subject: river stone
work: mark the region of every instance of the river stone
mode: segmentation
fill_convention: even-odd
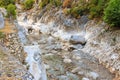
[[[87,78],[82,78],[82,80],[90,80]]]
[[[79,35],[72,35],[70,38],[69,42],[73,44],[85,44],[85,42],[86,42],[84,37]]]
[[[95,80],[99,77],[99,74],[95,72],[92,72],[88,73],[88,76],[91,77]]]
[[[4,19],[2,13],[0,11],[0,29],[4,27]]]
[[[71,63],[73,61],[70,59],[64,59],[63,62],[66,63]]]

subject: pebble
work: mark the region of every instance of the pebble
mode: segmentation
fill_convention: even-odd
[[[70,72],[74,73],[78,72],[80,69],[80,67],[77,67],[75,68]]]
[[[88,73],[88,76],[91,77],[96,80],[99,76],[99,74],[95,72],[92,72]]]
[[[64,59],[63,62],[66,63],[71,63],[73,61],[70,59]]]
[[[82,78],[82,80],[90,80],[87,78]]]
[[[49,68],[50,70],[50,66],[46,64],[43,65],[46,67],[44,68],[48,70]]]
[[[84,72],[80,71],[77,73],[80,75],[84,75]]]

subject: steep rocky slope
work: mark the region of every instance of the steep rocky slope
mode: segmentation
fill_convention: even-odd
[[[17,30],[16,32],[11,34],[7,34],[5,40],[8,40],[6,41],[2,41],[9,51],[10,54],[5,55],[5,61],[2,53],[2,55],[1,60],[6,62],[5,66],[11,63],[8,62],[11,62],[11,57],[13,62],[12,65],[17,64],[10,68],[14,69],[19,70],[18,67],[21,70],[16,73],[17,77],[19,75],[20,79],[27,80],[81,80],[120,80],[120,69],[119,65],[120,61],[119,62],[120,52],[120,29],[118,28],[110,28],[107,24],[102,21],[94,20],[89,20],[87,15],[81,16],[81,18],[77,19],[74,18],[70,16],[66,16],[61,9],[56,8],[48,10],[45,8],[41,10],[36,6],[39,6],[35,4],[35,7],[32,9],[24,12],[20,9],[22,9],[20,5],[16,5],[20,7],[19,8],[17,19],[14,23],[16,27],[15,30]],[[9,57],[10,61],[6,61]],[[23,71],[22,75],[18,72],[22,72]],[[15,75],[15,72],[13,72],[13,75]],[[4,80],[4,74],[3,76],[2,80],[3,78]],[[18,61],[17,63],[14,61]],[[9,74],[7,74],[8,76],[9,78]],[[14,77],[18,79],[16,76]]]
[[[94,20],[90,20],[86,17],[88,16],[83,16],[79,19],[75,19],[64,15],[62,10],[58,10],[57,8],[46,12],[33,9],[28,12],[22,13],[21,12],[18,18],[18,23],[22,25],[24,29],[28,32],[25,32],[28,34],[29,40],[34,42],[36,40],[40,46],[41,51],[42,50],[44,63],[46,64],[48,79],[49,80],[55,79],[56,80],[76,80],[83,79],[87,80],[88,78],[91,80],[95,79],[102,80],[112,80],[115,76],[110,73],[114,73],[116,74],[116,80],[120,80],[117,77],[119,77],[119,60],[120,46],[119,42],[120,40],[119,29],[112,29],[107,26],[104,22],[100,21],[98,22]],[[28,31],[31,27],[34,30],[29,35]],[[26,23],[23,22],[26,21]],[[48,35],[47,36],[47,37],[44,36]]]

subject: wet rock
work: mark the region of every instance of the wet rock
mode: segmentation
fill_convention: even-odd
[[[37,61],[41,60],[41,56],[39,52],[34,53],[34,56],[33,57],[35,61]]]
[[[33,80],[34,78],[32,74],[28,72],[23,76],[23,80]]]
[[[0,28],[3,28],[4,26],[4,19],[2,13],[0,11]]]
[[[75,44],[85,44],[86,42],[84,37],[79,35],[72,35],[69,41],[70,43]]]

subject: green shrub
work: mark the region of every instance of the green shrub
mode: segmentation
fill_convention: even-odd
[[[78,7],[74,7],[70,9],[70,14],[74,17],[76,18],[82,15],[83,15],[83,10],[80,8]]]
[[[109,26],[120,26],[120,1],[118,0],[111,0],[108,4],[108,5],[104,12],[104,21],[108,23],[109,24],[111,25]]]
[[[0,39],[5,38],[5,34],[2,32],[0,32]]]
[[[9,4],[14,4],[15,2],[15,0],[0,0],[0,7],[5,7],[6,9]]]
[[[50,2],[51,4],[56,6],[57,7],[62,5],[62,4],[61,0],[50,0]]]
[[[12,17],[14,20],[16,17],[16,10],[15,12],[16,8],[15,5],[11,4],[10,3],[7,7],[7,15],[8,17]]]
[[[68,13],[72,16],[76,18],[78,18],[84,14],[88,11],[87,8],[87,4],[84,0],[80,0],[76,2],[77,1],[74,1],[72,2],[70,10],[66,13]]]
[[[40,1],[39,5],[41,9],[46,6],[49,2],[49,0],[41,0],[41,3]]]
[[[90,0],[89,7],[88,5],[89,13],[89,18],[94,18],[103,16],[103,12],[105,7],[106,7],[106,5],[108,2],[108,0]]]
[[[41,9],[45,7],[46,5],[51,4],[49,5],[53,6],[57,7],[62,5],[62,4],[61,0],[41,0],[41,3],[40,1],[39,5]]]
[[[24,8],[27,9],[27,10],[32,8],[34,3],[34,0],[25,0],[24,4]]]

